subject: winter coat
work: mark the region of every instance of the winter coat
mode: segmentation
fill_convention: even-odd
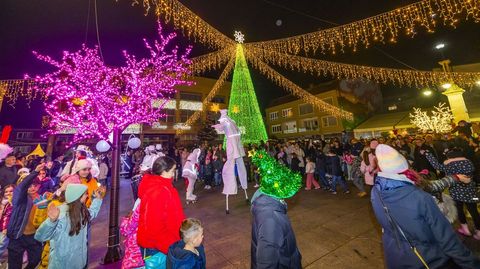
[[[17,239],[22,236],[29,217],[30,212],[33,206],[33,201],[29,196],[27,192],[29,187],[33,181],[38,175],[38,172],[34,171],[27,176],[25,178],[22,182],[18,184],[14,191],[12,201],[12,212],[8,226],[7,231],[7,235],[9,239]]]
[[[222,160],[218,159],[212,162],[213,166],[213,169],[215,173],[221,173],[223,168],[223,164]]]
[[[452,260],[463,268],[480,268],[480,262],[469,249],[464,246],[448,221],[440,211],[431,195],[414,186],[406,177],[402,175],[379,173],[371,195],[371,200],[374,212],[383,229],[382,239],[386,264],[388,269],[401,268],[424,268],[422,263],[412,250],[399,231],[393,228],[386,216],[380,197],[394,220],[417,249],[430,268],[443,268]]]
[[[323,153],[319,151],[316,157],[315,167],[316,173],[326,172],[326,157]]]
[[[287,204],[282,200],[277,199],[264,194],[260,191],[257,191],[252,199],[252,206],[251,211],[253,216],[252,227],[251,256],[251,269],[297,269],[301,268],[301,260],[302,258],[297,246],[294,232],[287,214]]]
[[[125,238],[124,242],[125,250],[125,254],[122,260],[122,269],[132,269],[142,267],[144,266],[143,258],[139,247],[137,243],[137,233],[139,221],[140,206],[137,206],[132,212],[131,216],[123,218],[122,222],[120,226],[120,232]]]
[[[301,171],[300,168],[300,160],[296,157],[294,158],[292,157],[290,166],[291,170],[295,172],[299,172]]]
[[[327,164],[330,169],[330,170],[327,172],[333,176],[342,176],[343,174],[340,157],[336,155],[332,156],[327,156],[326,161],[327,159]]]
[[[98,178],[99,180],[103,180],[107,178],[108,170],[109,170],[107,164],[103,162],[101,164],[100,162],[99,169],[99,173]]]
[[[184,249],[185,245],[184,240],[179,240],[169,247],[167,258],[167,269],[206,269],[206,258],[205,251],[203,245],[201,245],[195,249],[199,252],[199,256],[190,251]]]
[[[6,228],[7,230],[8,225],[12,212],[12,203],[7,201],[5,205],[3,207],[0,218],[0,232],[3,232]]]
[[[17,181],[18,177],[17,172],[18,170],[16,165],[12,166],[13,167],[8,167],[4,165],[0,166],[0,187],[3,188],[8,185],[11,184],[15,184]]]
[[[145,174],[139,186],[138,195],[141,201],[140,207],[139,222],[137,237],[139,246],[146,248],[150,248],[158,250],[166,254],[169,246],[180,239],[179,231],[181,224],[185,217],[177,190],[172,186],[172,179],[168,179],[157,175]]]
[[[48,218],[40,225],[35,234],[35,240],[42,242],[50,241],[50,252],[48,268],[51,269],[62,269],[66,268],[77,269],[82,269],[86,267],[88,251],[87,252],[87,243],[88,224],[80,229],[79,234],[72,236],[68,235],[71,228],[71,221],[68,215],[68,205],[65,204],[59,207],[61,212],[58,219],[54,223]],[[102,199],[94,199],[89,209],[90,216],[92,220],[97,216],[102,204]]]
[[[40,181],[41,183],[40,187],[37,194],[42,195],[46,192],[53,192],[55,185],[54,180],[50,178],[46,178],[42,181]]]
[[[414,159],[413,168],[417,171],[421,171],[425,169],[426,169],[431,172],[435,171],[432,165],[430,164],[425,155],[420,153],[421,150],[429,151],[430,152],[434,152],[433,148],[424,144],[420,147],[416,146],[414,152]]]
[[[305,170],[306,169],[305,173],[307,173],[305,174],[312,173],[312,175],[315,171],[315,163],[311,162],[307,162]]]
[[[429,152],[425,152],[425,155],[434,168],[440,171],[445,172],[446,175],[463,174],[468,176],[473,177],[474,168],[473,163],[469,160],[465,158],[458,158],[446,160],[444,164],[440,164],[434,156]],[[460,182],[454,185],[449,188],[450,194],[455,201],[459,201],[467,203],[479,203],[476,188],[476,183],[473,181],[467,184]]]
[[[373,186],[375,176],[378,171],[377,161],[375,155],[370,153],[368,156],[369,160],[369,165],[366,165],[365,161],[361,161],[360,171],[364,174],[365,184],[372,186]]]
[[[356,179],[357,178],[364,178],[364,174],[361,169],[361,166],[362,162],[361,157],[357,156],[355,156],[352,163],[351,174],[352,172],[352,178]]]

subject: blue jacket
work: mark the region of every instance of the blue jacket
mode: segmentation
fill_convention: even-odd
[[[70,236],[69,233],[71,226],[71,221],[68,215],[68,205],[64,204],[60,206],[60,217],[53,223],[48,217],[40,226],[35,235],[35,239],[41,242],[45,242],[50,240],[50,252],[48,268],[51,269],[62,269],[66,268],[73,269],[83,269],[87,264],[87,242],[88,224],[82,227],[78,235]],[[95,198],[92,203],[89,209],[88,208],[92,220],[97,216],[103,200]]]
[[[29,196],[27,191],[34,179],[39,175],[34,171],[24,178],[24,179],[15,189],[13,194],[12,203],[12,213],[9,222],[7,230],[7,235],[9,239],[17,239],[22,236],[29,217],[29,215],[33,205],[33,201]]]
[[[401,268],[424,268],[423,264],[414,253],[405,239],[387,220],[385,211],[379,198],[381,197],[394,220],[417,249],[430,268],[446,268],[446,264],[452,261],[463,268],[480,268],[480,261],[462,243],[445,217],[441,212],[431,196],[408,182],[386,178],[379,174],[371,194],[372,206],[377,219],[383,228],[383,244],[386,264],[388,269]]]
[[[206,257],[205,252],[203,244],[196,248],[199,253],[198,256],[190,251],[184,249],[185,245],[184,240],[179,240],[170,246],[168,251],[167,260],[167,269],[206,269]]]
[[[301,255],[297,247],[295,235],[287,214],[287,207],[284,201],[265,195],[261,191],[257,191],[252,199],[252,212],[253,216],[252,229],[251,254],[251,269],[298,269],[302,268],[301,263]]]

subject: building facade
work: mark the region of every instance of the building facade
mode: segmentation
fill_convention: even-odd
[[[284,139],[299,138],[316,138],[334,136],[339,134],[345,129],[341,119],[319,110],[312,105],[291,96],[286,96],[273,101],[270,106],[266,108],[266,127],[270,138]],[[340,93],[335,87],[336,83],[328,83],[317,87],[310,92],[322,100],[337,107],[341,107],[340,102]]]

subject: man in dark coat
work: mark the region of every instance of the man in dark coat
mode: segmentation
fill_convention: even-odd
[[[252,228],[251,255],[251,269],[301,269],[301,255],[297,247],[295,236],[294,232],[287,214],[287,206],[284,200],[273,197],[263,193],[259,189],[252,198],[252,213],[253,217]]]
[[[419,172],[425,169],[431,172],[435,172],[435,170],[433,167],[426,158],[425,155],[421,154],[421,151],[426,151],[433,152],[434,154],[435,150],[433,148],[425,144],[425,142],[422,137],[421,139],[420,137],[415,139],[414,159],[413,168],[417,171]]]
[[[18,178],[17,172],[18,170],[16,165],[16,158],[14,154],[9,154],[5,159],[3,164],[1,165],[0,170],[0,188],[2,188],[10,184],[15,184]]]
[[[404,157],[394,149],[386,145],[379,145],[376,149],[376,155],[381,172],[379,172],[371,195],[372,206],[377,219],[383,229],[383,234],[382,238],[386,265],[388,269],[415,268],[426,268],[425,263],[430,268],[466,268],[471,269],[480,268],[480,262],[471,251],[464,246],[448,221],[430,195],[414,185],[414,178],[405,172],[408,168],[408,164]],[[417,249],[418,255],[411,249],[412,245]]]

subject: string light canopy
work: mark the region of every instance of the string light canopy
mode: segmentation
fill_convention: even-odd
[[[144,44],[150,54],[149,58],[138,59],[124,51],[125,65],[121,67],[109,67],[101,60],[98,47],[89,48],[84,45],[81,50],[74,52],[64,51],[62,59],[58,61],[34,52],[37,58],[53,66],[57,71],[33,78],[37,84],[36,90],[44,92],[47,97],[46,113],[50,116],[49,127],[52,134],[60,133],[64,130],[75,129],[74,142],[90,138],[108,139],[109,134],[116,130],[122,131],[132,124],[146,123],[150,124],[163,117],[162,108],[164,104],[156,106],[152,100],[167,100],[173,97],[175,93],[175,87],[181,85],[193,85],[186,78],[190,75],[188,55],[190,47],[183,53],[179,52],[177,46],[167,51],[167,47],[175,37],[175,33],[163,36],[159,25],[158,32],[160,38],[152,43],[144,40]],[[27,76],[26,79],[33,79]]]

